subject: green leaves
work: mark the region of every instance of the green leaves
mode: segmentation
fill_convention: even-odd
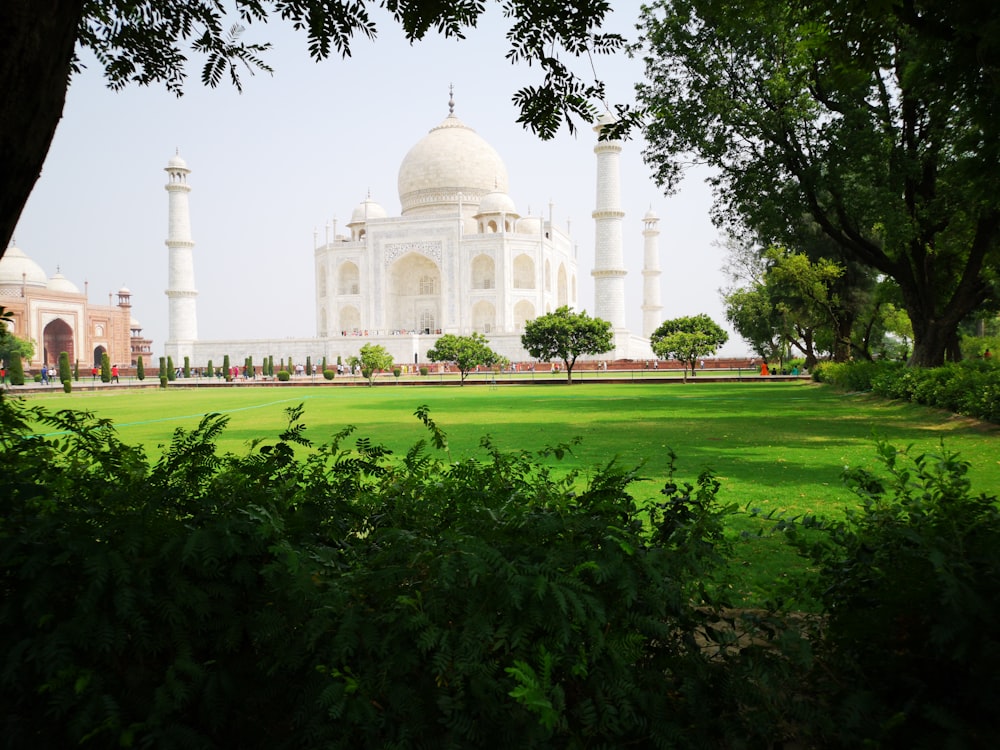
[[[699,559],[699,579],[711,574],[713,531],[694,522],[674,523],[669,544],[684,555],[667,554],[628,493],[636,472],[610,464],[588,480],[556,473],[546,462],[569,447],[505,454],[485,438],[486,459],[435,457],[417,443],[400,463],[368,438],[352,439],[351,427],[307,454],[301,406],[288,409],[289,424],[275,442],[256,442],[244,456],[217,453],[214,443],[226,420],[210,414],[192,431],[178,430],[156,465],[119,441],[111,425],[74,412],[52,415],[3,399],[0,403],[0,519],[0,636],[9,647],[0,668],[0,702],[8,743],[52,746],[146,744],[162,747],[326,747],[627,744],[669,737],[693,721],[685,705],[650,709],[686,661],[706,667],[673,636],[696,584],[686,576]],[[447,437],[424,406],[416,409],[437,449],[447,446]],[[31,435],[27,418],[60,429],[53,439]],[[708,483],[698,497],[707,509],[718,486]]]
[[[452,362],[459,368],[463,385],[469,372],[481,366],[491,367],[500,364],[503,358],[491,349],[487,338],[481,333],[475,332],[470,335],[464,336],[453,334],[445,334],[437,339],[434,345],[426,354],[431,362]]]
[[[583,354],[599,354],[613,349],[614,343],[610,323],[599,318],[590,318],[585,311],[573,312],[567,305],[525,323],[525,331],[521,338],[522,344],[531,356],[541,361],[563,360],[567,373],[567,381],[571,382],[572,369],[578,357]]]
[[[664,321],[650,337],[653,350],[661,359],[675,359],[688,365],[694,375],[697,358],[711,355],[728,340],[728,334],[707,315],[701,314]]]

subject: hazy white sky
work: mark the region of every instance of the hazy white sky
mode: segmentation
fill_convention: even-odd
[[[245,76],[242,95],[229,85],[213,90],[201,86],[199,61],[192,61],[185,95],[179,99],[159,87],[110,92],[96,66],[75,77],[48,159],[15,233],[15,242],[51,276],[58,269],[99,304],[124,284],[133,292],[133,313],[159,353],[167,337],[166,163],[176,150],[188,162],[200,339],[314,336],[316,332],[313,261],[314,231],[323,242],[327,224],[336,219],[341,232],[353,209],[368,193],[392,215],[398,215],[397,171],[406,152],[448,114],[448,86],[454,84],[456,115],[488,141],[506,162],[511,196],[522,215],[547,213],[550,200],[557,223],[569,221],[578,248],[580,305],[593,314],[593,211],[596,191],[595,136],[589,128],[545,142],[519,127],[511,97],[518,87],[540,82],[539,69],[513,66],[504,58],[506,22],[495,12],[462,42],[431,38],[410,47],[394,25],[383,24],[376,42],[357,41],[352,58],[315,63],[308,58],[305,36],[278,21],[249,27],[243,39],[274,43],[266,58],[275,75]],[[642,141],[628,141],[621,157],[628,325],[635,333],[641,329],[643,216],[651,207],[660,217],[663,318],[706,313],[725,325],[718,289],[724,284],[718,233],[709,220],[710,195],[702,173],[689,176],[678,195],[664,198],[641,159]],[[594,58],[596,75],[607,82],[609,102],[632,102],[643,64],[623,56]],[[618,2],[607,28],[635,38],[638,2]],[[748,349],[733,333],[724,353],[741,354]]]

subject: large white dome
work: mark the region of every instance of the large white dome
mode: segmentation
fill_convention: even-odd
[[[471,215],[477,207],[482,197],[493,191],[508,192],[508,182],[506,169],[498,153],[480,136],[452,113],[409,150],[401,164],[398,175],[398,188],[402,215],[439,214],[455,214],[457,206],[462,203],[464,213]]]
[[[48,278],[43,269],[20,249],[14,246],[9,246],[0,261],[0,286],[19,286],[23,283],[28,286],[45,287],[48,283]]]

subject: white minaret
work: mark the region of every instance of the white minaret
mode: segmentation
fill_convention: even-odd
[[[193,342],[197,340],[196,291],[195,287],[193,263],[193,242],[191,238],[190,217],[188,195],[191,189],[187,182],[187,176],[190,172],[185,161],[176,153],[170,160],[165,170],[168,174],[168,182],[165,188],[169,195],[168,234],[166,242],[169,266],[167,296],[169,301],[168,316],[168,336],[165,345],[165,355],[173,357],[175,366],[180,366],[184,356],[191,356],[193,349]]]
[[[625,279],[626,273],[623,257],[622,221],[624,214],[620,206],[620,154],[622,150],[622,142],[618,140],[599,140],[594,149],[597,159],[597,180],[596,207],[592,214],[595,221],[595,263],[592,272],[595,282],[595,307],[593,315],[610,322],[614,331],[625,330]],[[598,118],[594,131],[599,135],[604,128],[615,121],[608,113]]]
[[[662,311],[660,281],[661,273],[659,259],[658,239],[659,234],[658,223],[658,218],[651,208],[643,218],[644,228],[643,232],[644,240],[644,265],[642,273],[643,277],[642,336],[648,338],[659,326],[662,322]]]

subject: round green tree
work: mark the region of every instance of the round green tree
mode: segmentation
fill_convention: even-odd
[[[700,314],[665,321],[654,331],[650,338],[653,351],[660,359],[674,359],[685,364],[685,380],[688,365],[693,377],[696,373],[695,366],[698,358],[713,354],[728,341],[728,334],[706,314]]]
[[[522,344],[531,356],[545,362],[560,359],[565,366],[567,381],[571,383],[573,366],[580,355],[604,353],[614,348],[614,341],[610,323],[600,318],[592,318],[584,311],[574,312],[567,306],[561,306],[555,311],[527,322],[521,340]]]

